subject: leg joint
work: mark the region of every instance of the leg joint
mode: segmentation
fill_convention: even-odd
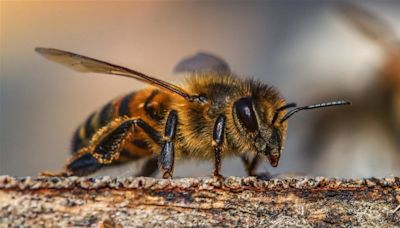
[[[214,126],[213,133],[213,145],[218,146],[222,144],[224,140],[224,135],[226,118],[224,117],[226,116],[220,115],[217,119]]]

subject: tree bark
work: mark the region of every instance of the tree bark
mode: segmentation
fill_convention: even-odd
[[[241,227],[324,226],[338,226],[387,227],[400,226],[400,178],[368,179],[353,180],[318,178],[287,178],[265,181],[250,177],[243,178],[229,177],[222,181],[210,178],[188,178],[168,180],[149,178],[113,178],[109,177],[89,178],[70,177],[66,178],[16,178],[8,176],[0,176],[0,227],[69,227],[73,226],[94,227],[206,227],[214,226],[233,227]]]

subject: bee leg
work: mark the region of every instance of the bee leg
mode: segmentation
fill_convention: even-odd
[[[128,140],[131,137],[135,127],[136,127],[138,119],[129,119],[122,122],[114,129],[109,133],[100,139],[93,149],[90,153],[99,163],[104,164],[109,164],[118,159],[121,151],[123,147]]]
[[[89,146],[82,149],[75,154],[75,155],[67,165],[66,169],[75,175],[80,175],[78,176],[87,175],[93,173],[106,164],[110,164],[119,158],[122,150],[126,142],[128,142],[132,135],[135,127],[141,128],[145,132],[158,144],[161,140],[159,134],[154,129],[141,119],[127,119],[125,120],[116,120],[108,125],[101,129],[93,137]],[[110,127],[112,130],[110,133]]]
[[[87,149],[89,149],[86,147],[79,151],[78,151],[80,155],[78,156],[74,156],[71,160],[66,166],[66,168],[67,172],[73,174],[73,175],[82,176],[88,175],[95,172],[100,169],[103,165],[97,161]],[[82,151],[85,150],[85,152]]]
[[[176,130],[177,120],[178,122],[177,114],[175,110],[171,110],[169,114],[167,120],[165,128],[163,143],[161,153],[160,152],[159,165],[160,168],[163,172],[163,178],[166,179],[172,178],[174,165],[174,145],[172,140],[173,140],[175,136]]]
[[[148,159],[143,166],[143,167],[140,172],[135,175],[136,176],[142,176],[149,177],[154,175],[154,173],[156,173],[158,169],[158,157],[152,157]]]
[[[213,138],[212,145],[214,149],[215,159],[214,167],[213,176],[220,179],[224,177],[220,174],[221,164],[221,158],[222,148],[224,140],[225,122],[226,118],[222,115],[219,115],[217,119],[214,126],[213,133]]]
[[[241,157],[243,162],[245,166],[246,171],[249,176],[257,176],[256,171],[257,168],[259,164],[259,154],[257,153],[250,162],[246,156],[243,156]]]
[[[268,171],[261,173],[256,173],[256,171],[260,161],[260,157],[258,153],[257,153],[250,161],[248,157],[244,156],[241,156],[243,162],[245,166],[246,171],[249,176],[254,176],[258,178],[259,179],[266,180],[270,180],[273,176]]]

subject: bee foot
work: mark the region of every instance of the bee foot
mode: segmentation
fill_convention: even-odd
[[[218,173],[216,174],[215,172],[213,175],[213,178],[218,180],[219,181],[224,181],[225,179],[225,177]]]
[[[163,179],[172,179],[172,174],[170,172],[166,171],[163,175]]]

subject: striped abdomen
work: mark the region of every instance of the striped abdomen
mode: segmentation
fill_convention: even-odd
[[[125,96],[113,100],[101,108],[90,115],[87,119],[76,131],[73,137],[72,144],[72,153],[76,152],[82,148],[88,146],[90,140],[97,130],[111,122],[114,119],[123,116],[134,117],[140,118],[156,130],[161,129],[161,123],[168,108],[170,99],[168,95],[157,89],[144,89],[144,90],[133,92]],[[154,142],[141,130],[136,131],[131,143],[127,144],[121,154],[121,160],[130,160],[152,154],[150,144]]]

